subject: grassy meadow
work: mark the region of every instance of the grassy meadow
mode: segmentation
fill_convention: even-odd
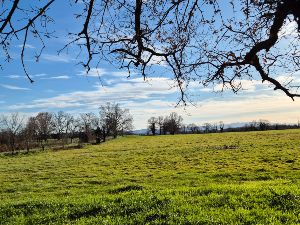
[[[189,135],[145,136],[126,136],[98,145],[90,145],[80,149],[70,150],[35,152],[13,156],[0,154],[0,224],[196,224],[300,224],[300,130],[288,130],[286,131],[277,131]]]

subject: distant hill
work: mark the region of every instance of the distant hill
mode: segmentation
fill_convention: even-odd
[[[235,123],[225,124],[224,128],[234,128],[243,127],[250,122],[237,122]]]
[[[132,131],[132,133],[138,135],[147,134],[147,129],[138,129],[140,130],[136,130]]]

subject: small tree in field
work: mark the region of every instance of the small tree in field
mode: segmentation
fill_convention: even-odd
[[[159,116],[157,119],[157,123],[159,127],[159,134],[161,135],[163,130],[164,120],[163,116]]]
[[[111,135],[114,139],[115,138],[120,134],[122,135],[126,132],[130,131],[133,127],[133,119],[128,109],[122,109],[119,104],[109,103],[109,102],[104,105],[99,106],[100,121],[103,137],[103,141],[105,141],[107,136]]]
[[[224,123],[225,122],[221,121],[219,123],[220,132],[222,133],[224,129]]]
[[[52,122],[53,115],[52,113],[46,112],[40,112],[35,118],[35,119],[37,130],[38,139],[40,143],[43,150],[44,150],[45,146],[45,143],[47,143],[48,139],[49,138],[51,133],[54,129],[53,120]]]
[[[31,145],[37,138],[38,136],[38,132],[37,134],[38,129],[35,117],[30,117],[27,122],[24,131],[24,135],[25,139],[26,147],[27,152],[29,152]]]
[[[199,132],[199,126],[194,123],[190,124],[188,126],[189,131],[194,134]]]
[[[7,142],[12,153],[12,154],[15,152],[16,148],[16,144],[18,135],[21,133],[24,126],[24,116],[22,116],[18,113],[12,113],[8,115],[2,115],[2,116],[0,121],[2,126],[2,130],[5,131],[6,134],[8,139]]]
[[[93,113],[82,113],[80,114],[81,122],[81,133],[80,138],[82,142],[84,142],[88,143],[92,138],[93,134],[93,130],[94,120],[96,119],[96,115]]]
[[[148,119],[148,127],[152,134],[153,135],[157,134],[156,133],[156,126],[158,122],[158,119],[154,117],[152,117]]]
[[[164,124],[164,133],[168,132],[173,135],[176,133],[180,133],[179,132],[182,125],[183,118],[181,116],[174,112],[171,112],[169,116],[165,117]]]

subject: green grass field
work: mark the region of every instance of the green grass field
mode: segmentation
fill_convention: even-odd
[[[100,145],[88,146],[82,149],[74,150],[38,152],[14,156],[0,155],[0,224],[195,224],[300,224],[300,130],[281,131],[188,135],[163,136],[149,137],[131,136],[119,138]]]

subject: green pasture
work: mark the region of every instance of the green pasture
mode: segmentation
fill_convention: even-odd
[[[133,136],[121,137],[99,145],[90,145],[80,149],[55,151],[51,150],[14,155],[0,155],[0,224],[196,224],[300,224],[300,130],[258,132],[153,136]]]

